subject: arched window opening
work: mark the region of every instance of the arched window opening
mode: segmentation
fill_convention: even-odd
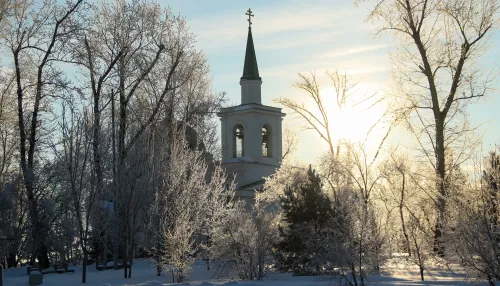
[[[265,127],[262,127],[262,156],[265,157],[272,157],[271,150],[271,135],[268,127],[267,126],[263,126]]]
[[[234,157],[243,157],[244,155],[244,131],[243,126],[239,125],[235,127],[234,136],[235,143],[234,141],[235,146],[234,151]]]

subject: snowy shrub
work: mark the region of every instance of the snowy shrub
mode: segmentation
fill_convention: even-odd
[[[264,277],[266,269],[273,262],[272,255],[272,248],[273,244],[276,240],[276,232],[275,215],[272,211],[266,210],[263,204],[257,203],[252,209],[243,201],[236,201],[221,214],[214,225],[212,235],[212,243],[210,249],[210,253],[211,259],[221,262],[221,266],[224,267],[228,265],[233,266],[238,277],[243,280],[260,280]],[[223,268],[218,271],[222,272]]]

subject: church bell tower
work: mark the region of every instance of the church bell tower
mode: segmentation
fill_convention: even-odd
[[[236,196],[251,202],[255,195],[255,191],[263,187],[265,177],[271,176],[281,164],[282,150],[282,119],[285,115],[280,108],[262,105],[261,100],[261,90],[262,80],[259,74],[252,34],[251,24],[252,10],[247,11],[249,25],[243,72],[240,82],[241,90],[241,105],[224,108],[218,113],[221,121],[222,149],[222,165],[228,174],[236,175],[237,187]]]

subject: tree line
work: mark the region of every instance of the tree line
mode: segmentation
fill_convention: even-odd
[[[86,282],[86,266],[89,262],[106,265],[109,260],[124,267],[124,278],[132,276],[132,259],[138,251],[138,245],[147,246],[149,256],[156,255],[161,265],[169,263],[181,257],[185,263],[196,247],[191,239],[208,217],[214,217],[212,208],[227,200],[225,176],[219,167],[211,164],[207,154],[218,154],[215,115],[225,100],[224,94],[212,92],[209,67],[203,53],[194,47],[195,37],[189,30],[185,19],[154,1],[70,1],[63,3],[56,1],[1,1],[0,28],[1,65],[0,104],[1,139],[0,198],[0,249],[4,266],[13,267],[37,261],[42,270],[59,261],[83,265],[82,282]],[[173,263],[180,278],[185,266]],[[192,207],[191,211],[173,208],[180,204]],[[173,237],[186,239],[180,245],[175,245]],[[175,257],[170,249],[182,252]],[[209,170],[211,180],[204,179]],[[152,220],[151,213],[159,215]]]

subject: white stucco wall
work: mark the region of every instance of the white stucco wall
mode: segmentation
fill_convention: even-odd
[[[280,165],[282,153],[282,116],[284,115],[279,108],[276,108],[253,104],[233,107],[224,109],[219,115],[221,117],[222,151],[222,162],[223,164],[234,158],[235,150],[235,135],[234,133],[236,126],[241,125],[244,129],[244,156],[247,161],[255,162],[277,166]],[[271,152],[270,157],[262,157],[262,129],[264,126],[268,127],[270,134],[269,138],[271,145]]]
[[[281,108],[266,106],[261,104],[261,80],[246,80],[242,78],[240,82],[241,88],[241,105],[225,108],[218,113],[221,121],[221,134],[222,160],[221,164],[227,173],[234,175],[237,183],[236,196],[252,202],[255,195],[255,189],[262,188],[262,179],[273,174],[280,165],[282,156],[282,118],[286,115],[281,112]],[[242,125],[244,134],[243,141],[243,157],[236,157],[235,130],[238,125]],[[262,128],[267,127],[269,133],[268,138],[270,154],[264,157],[262,154]]]

